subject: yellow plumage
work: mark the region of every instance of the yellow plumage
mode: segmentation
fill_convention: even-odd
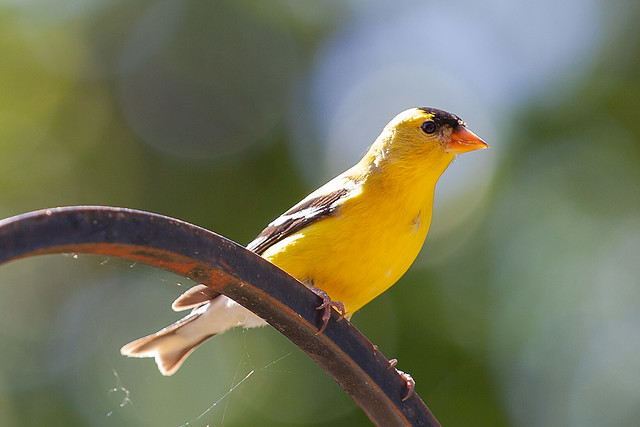
[[[347,317],[390,287],[405,273],[417,256],[426,238],[431,221],[434,191],[437,180],[457,154],[487,147],[485,143],[467,129],[465,124],[457,116],[432,108],[414,108],[399,114],[387,125],[363,158],[353,167],[312,193],[268,226],[248,247],[306,284],[322,289],[335,301],[343,302]],[[262,320],[224,296],[211,299],[205,294],[193,303],[191,294],[189,304],[180,308],[195,307],[187,321],[135,341],[122,348],[122,354],[138,357],[155,357],[161,372],[167,375],[172,374],[196,346],[209,336],[221,333],[233,326],[253,327],[265,324]],[[180,306],[178,298],[173,307]]]

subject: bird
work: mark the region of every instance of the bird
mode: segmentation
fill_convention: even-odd
[[[333,308],[348,320],[358,310],[397,282],[412,264],[422,247],[430,227],[436,182],[457,155],[490,147],[467,127],[466,123],[457,115],[432,107],[416,107],[401,112],[388,123],[358,163],[317,189],[269,224],[246,248],[276,265],[322,296],[323,325],[318,332],[323,332]],[[153,334],[138,339],[122,347],[120,354],[131,357],[154,357],[159,371],[166,376],[173,375],[193,351],[203,342],[234,327],[252,328],[266,325],[265,321],[231,299],[201,284],[188,289],[171,304],[174,311],[191,310],[185,317]]]

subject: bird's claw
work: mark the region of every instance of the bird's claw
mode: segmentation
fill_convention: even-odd
[[[346,311],[343,303],[341,302],[332,300],[326,292],[320,289],[315,287],[311,287],[312,291],[322,299],[322,304],[315,309],[319,310],[323,310],[322,318],[323,324],[316,334],[317,335],[321,334],[326,328],[331,315],[331,308],[335,308],[339,315],[338,321],[343,319],[346,315]]]
[[[400,400],[405,401],[411,397],[414,392],[415,386],[415,381],[410,374],[404,372],[400,370],[396,369],[396,372],[402,377],[405,382],[405,387],[407,388],[407,392],[405,396]],[[398,362],[398,360],[394,358],[389,360],[389,364],[387,368],[388,369],[395,367]]]
[[[406,395],[400,400],[405,401],[410,398],[413,393],[414,393],[415,385],[415,381],[411,376],[410,374],[404,372],[397,369],[395,370],[402,376],[405,381],[405,385],[407,389]]]

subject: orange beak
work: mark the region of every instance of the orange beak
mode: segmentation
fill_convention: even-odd
[[[482,149],[489,148],[489,146],[480,138],[461,124],[451,135],[449,140],[446,145],[445,151],[459,154]]]

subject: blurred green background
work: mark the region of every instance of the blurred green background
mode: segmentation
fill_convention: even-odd
[[[0,0],[0,217],[59,205],[100,204],[138,208],[185,219],[246,245],[267,223],[312,190],[356,161],[390,118],[411,106],[436,106],[459,114],[493,148],[464,156],[449,168],[438,186],[432,229],[419,259],[397,285],[353,316],[353,323],[417,381],[417,391],[445,426],[635,426],[640,415],[640,32],[638,1],[570,0],[564,2],[488,0],[484,2],[240,0],[236,1]],[[0,267],[0,425],[214,425],[368,425],[369,421],[339,387],[295,347],[272,329],[232,331],[201,346],[174,377],[162,378],[151,360],[121,358],[119,347],[178,318],[168,304],[190,284],[180,277],[113,258],[61,255],[22,260]]]

